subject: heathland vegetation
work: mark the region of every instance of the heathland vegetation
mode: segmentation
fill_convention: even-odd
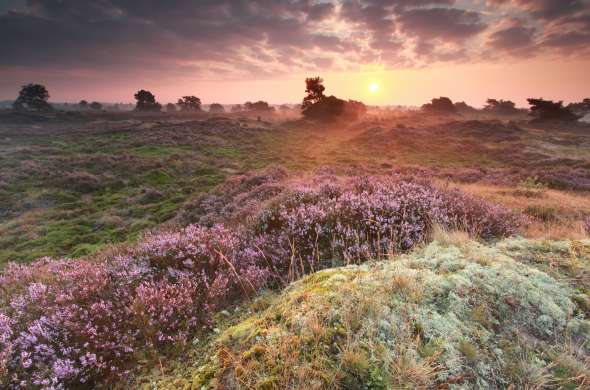
[[[23,87],[12,110],[1,112],[0,202],[0,385],[7,388],[255,388],[265,389],[304,388],[583,388],[590,385],[589,345],[590,325],[590,126],[576,120],[589,109],[584,102],[569,105],[531,98],[531,112],[503,99],[490,99],[482,110],[440,96],[418,110],[369,107],[360,102],[326,95],[321,77],[307,78],[303,105],[274,107],[263,100],[227,107],[217,103],[203,104],[199,96],[184,96],[162,108],[151,91],[137,91],[135,111],[111,111],[105,104],[82,101],[70,113],[51,108],[47,88],[33,84]]]

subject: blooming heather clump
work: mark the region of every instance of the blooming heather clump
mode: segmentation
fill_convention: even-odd
[[[0,387],[50,389],[91,387],[117,378],[128,372],[131,362],[151,351],[167,352],[185,343],[196,332],[207,328],[213,312],[236,299],[267,286],[283,285],[303,275],[333,265],[383,257],[390,253],[408,250],[429,237],[434,223],[465,230],[485,238],[510,235],[517,230],[519,219],[505,210],[458,192],[441,191],[426,183],[389,179],[363,178],[347,182],[321,178],[285,187],[257,207],[239,207],[238,202],[256,197],[240,194],[234,195],[235,207],[219,209],[221,213],[236,215],[248,214],[246,222],[232,230],[219,224],[209,227],[194,225],[175,231],[148,234],[123,254],[113,254],[93,259],[79,260],[43,258],[29,265],[10,264],[0,276]],[[243,181],[248,192],[255,193],[271,179]]]
[[[493,204],[477,198],[457,190],[443,192],[443,203],[441,208],[440,223],[447,228],[465,231],[475,237],[480,237],[486,239],[507,237],[516,234],[519,228],[523,223],[522,217],[498,205]]]

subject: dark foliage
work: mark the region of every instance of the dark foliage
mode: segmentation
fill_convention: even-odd
[[[194,112],[201,111],[201,99],[195,96],[183,96],[182,98],[178,99],[177,105],[179,106],[181,111],[190,112]]]
[[[172,103],[168,103],[166,106],[166,111],[169,112],[176,112],[177,110],[177,109],[176,105]]]
[[[253,103],[248,101],[243,106],[246,111],[272,111],[275,109],[269,105],[268,102],[262,101],[258,101]]]
[[[90,104],[90,108],[93,110],[102,110],[103,106],[101,103],[97,102],[93,102]]]
[[[139,90],[134,96],[137,101],[136,106],[136,111],[161,111],[161,105],[155,100],[155,96],[150,92],[145,90]]]
[[[52,106],[47,102],[50,96],[45,86],[38,84],[29,84],[22,87],[17,98],[13,104],[13,108],[17,110],[27,110],[44,111],[51,110]]]
[[[485,111],[492,112],[496,114],[503,115],[507,115],[514,114],[518,113],[518,109],[516,109],[514,101],[506,100],[488,99],[484,108]]]
[[[239,112],[243,111],[243,108],[241,104],[236,104],[231,107],[231,112]]]
[[[537,120],[544,121],[550,120],[563,121],[576,121],[579,117],[568,108],[564,107],[562,101],[556,102],[549,100],[529,98],[527,100],[531,106],[531,115],[535,117]]]
[[[584,115],[590,113],[590,98],[586,98],[582,101],[577,103],[571,103],[566,107],[569,109],[573,112],[580,115]]]
[[[225,111],[225,110],[224,106],[218,103],[212,103],[209,108],[209,112],[214,113],[224,113]]]
[[[311,78],[306,78],[305,82],[306,84],[306,95],[304,98],[301,106],[304,110],[319,102],[321,100],[325,98],[324,92],[325,88],[323,84],[323,79],[319,77],[315,77]]]
[[[427,103],[422,106],[422,110],[429,113],[442,114],[451,114],[456,113],[456,109],[452,101],[447,97],[441,97],[439,98],[433,98],[430,103]]]
[[[79,103],[79,108],[82,110],[84,110],[88,108],[88,102],[85,100],[81,100]]]

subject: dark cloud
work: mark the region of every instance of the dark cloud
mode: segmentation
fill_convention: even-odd
[[[216,73],[238,77],[292,72],[313,69],[349,69],[370,62],[382,63],[387,67],[416,66],[442,61],[467,61],[485,58],[476,50],[484,45],[492,51],[529,56],[551,51],[576,55],[588,55],[581,49],[590,34],[590,7],[587,0],[488,0],[486,9],[452,0],[235,0],[93,0],[12,0],[0,10],[0,71],[18,68],[75,71],[145,73],[190,73],[194,77]],[[504,19],[512,16],[521,18],[518,24],[503,24]]]
[[[534,50],[534,42],[535,28],[531,27],[526,27],[522,25],[517,25],[509,27],[497,31],[491,34],[489,44],[494,49],[507,52],[514,54],[527,54],[532,50]]]

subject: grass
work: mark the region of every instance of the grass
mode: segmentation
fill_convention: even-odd
[[[536,240],[507,240],[488,247],[462,238],[458,244],[435,242],[410,254],[386,261],[320,271],[292,284],[283,293],[266,293],[243,305],[239,311],[215,325],[219,331],[215,337],[197,342],[187,353],[191,358],[181,357],[164,365],[160,372],[138,376],[136,383],[144,388],[237,388],[278,389],[299,388],[322,389],[342,388],[399,389],[460,387],[465,388],[582,388],[590,379],[586,341],[590,330],[590,325],[584,312],[588,304],[579,297],[584,285],[572,280],[568,268],[556,268],[547,276],[542,258],[555,258],[567,265],[578,255],[580,271],[587,272],[590,258],[590,241],[577,242],[571,241],[546,243]],[[489,262],[483,263],[473,258],[474,253],[487,256]],[[525,260],[534,252],[539,261]]]
[[[552,162],[551,169],[568,169],[589,164],[588,155],[578,152],[590,143],[587,133],[577,129],[553,129],[533,128],[523,123],[517,126],[496,121],[450,121],[444,118],[422,117],[417,114],[394,114],[369,117],[359,123],[330,125],[314,125],[301,122],[261,122],[244,118],[213,119],[203,115],[151,115],[139,116],[131,113],[105,114],[84,116],[58,116],[45,122],[27,123],[4,123],[0,132],[4,147],[0,153],[0,266],[8,261],[29,261],[40,256],[68,256],[86,254],[107,244],[133,240],[141,231],[172,221],[183,204],[223,182],[228,176],[277,165],[303,174],[325,166],[335,174],[414,173],[431,177],[446,177],[467,191],[528,213],[534,218],[528,234],[532,237],[582,238],[585,234],[578,223],[582,216],[590,213],[588,197],[583,193],[546,188],[520,189],[518,183],[530,175],[532,170],[557,153],[568,160]],[[543,192],[541,197],[525,197],[515,193],[519,192]],[[431,142],[434,133],[437,141]]]

